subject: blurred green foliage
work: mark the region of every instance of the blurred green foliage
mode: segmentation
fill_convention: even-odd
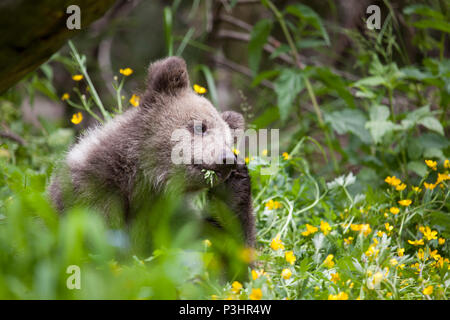
[[[131,89],[135,80],[127,76],[114,79],[112,94],[106,94],[104,87],[112,85],[87,74],[95,65],[80,39],[81,56],[72,46],[72,58],[63,50],[0,99],[0,125],[13,135],[0,136],[0,298],[27,299],[180,299],[237,298],[290,299],[449,299],[449,255],[450,215],[448,181],[450,144],[448,137],[448,107],[450,103],[450,63],[448,47],[450,11],[446,1],[410,2],[395,12],[389,1],[384,1],[386,12],[381,30],[363,30],[336,28],[310,6],[288,2],[284,8],[274,1],[262,0],[258,8],[265,15],[248,30],[246,75],[234,69],[232,83],[251,128],[281,128],[281,148],[288,153],[281,156],[277,175],[263,176],[259,170],[269,164],[265,154],[248,155],[258,232],[256,253],[246,250],[238,240],[229,235],[236,230],[219,230],[207,227],[197,217],[201,215],[203,200],[198,198],[199,208],[186,210],[182,194],[174,193],[149,205],[130,226],[113,226],[88,208],[76,208],[62,215],[57,214],[47,200],[45,189],[54,164],[74,141],[77,125],[70,127],[70,118],[53,122],[41,117],[38,129],[25,122],[18,105],[39,95],[73,108],[70,112],[83,112],[85,124],[91,115],[103,121],[133,104]],[[207,95],[216,107],[221,108],[219,83],[223,78],[219,70],[212,68],[205,57],[223,52],[209,42],[211,2],[191,1],[173,1],[169,7],[147,10],[160,19],[157,29],[165,40],[154,48],[159,53],[180,55],[188,60],[194,83],[205,83]],[[71,74],[83,74],[83,82],[59,85],[53,72],[62,66]],[[81,290],[69,290],[66,285],[69,265],[78,265],[81,270]],[[353,45],[337,58],[330,49],[335,36],[347,36]],[[414,33],[411,39],[404,39],[401,33],[400,20]],[[404,44],[410,40],[418,57],[413,61]],[[131,40],[119,43],[122,61],[125,51],[133,44]],[[227,14],[236,9],[238,1],[225,1]],[[385,182],[388,176],[398,177],[400,186]],[[136,71],[135,76],[142,79],[144,71],[130,64]],[[60,102],[61,93],[70,90],[70,98]],[[397,201],[411,199],[411,205],[402,205]],[[436,161],[435,167],[428,165],[425,160]],[[252,268],[245,267],[253,255]],[[335,11],[334,3],[329,1],[330,11]],[[411,243],[423,239],[423,245]],[[268,44],[274,48],[267,54]],[[306,59],[315,56],[327,59]]]

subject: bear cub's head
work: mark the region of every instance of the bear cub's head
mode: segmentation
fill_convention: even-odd
[[[145,146],[143,146],[141,155],[142,163],[149,176],[155,177],[157,185],[162,184],[175,173],[183,173],[186,178],[187,187],[192,190],[209,186],[205,177],[205,170],[213,170],[219,183],[227,178],[232,170],[236,167],[238,159],[234,153],[233,148],[236,136],[243,132],[245,124],[243,116],[238,113],[230,111],[219,113],[209,100],[195,92],[191,87],[185,61],[177,57],[170,57],[150,64],[146,88],[142,101],[141,116],[144,123]]]

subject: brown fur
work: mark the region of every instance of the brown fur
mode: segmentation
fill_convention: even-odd
[[[204,135],[206,152],[213,145],[216,138],[227,143],[227,149],[231,142],[230,129],[244,129],[243,115],[233,112],[218,113],[208,100],[194,93],[190,86],[185,62],[181,58],[171,57],[150,64],[146,90],[139,108],[132,108],[104,125],[87,131],[79,141],[71,149],[62,165],[54,171],[48,191],[53,202],[60,211],[79,203],[94,207],[108,214],[117,207],[128,216],[133,214],[143,201],[150,201],[151,196],[162,192],[170,179],[180,168],[173,165],[171,161],[171,152],[174,144],[171,140],[171,135],[174,129],[183,128],[190,130],[189,124],[196,120],[205,124],[207,129]],[[246,167],[227,166],[213,163],[214,157],[207,158],[201,166],[185,165],[182,168],[185,173],[188,189],[196,190],[208,187],[200,169],[205,168],[217,171],[227,195],[227,200],[232,211],[236,213],[242,223],[248,244],[254,244],[254,221],[251,205],[250,180]]]

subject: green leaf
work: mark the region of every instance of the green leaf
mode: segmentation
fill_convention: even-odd
[[[429,116],[419,120],[418,123],[424,126],[428,129],[440,133],[438,134],[444,135],[444,130],[442,125],[439,121],[439,120],[431,116]]]
[[[392,131],[396,128],[395,124],[387,120],[390,113],[389,108],[383,105],[378,105],[380,106],[375,106],[371,108],[370,113],[370,121],[366,122],[365,128],[369,130],[373,140],[376,144],[380,142],[385,134]]]
[[[218,105],[218,97],[216,88],[213,75],[209,67],[201,64],[196,67],[204,74],[204,75],[207,82],[208,86],[209,93],[213,104],[217,109]]]
[[[386,81],[383,77],[379,76],[371,76],[362,79],[354,83],[353,86],[361,87],[362,86],[371,86],[386,85],[387,82]]]
[[[248,46],[249,56],[249,66],[252,71],[253,75],[256,75],[258,71],[262,53],[263,48],[266,43],[272,27],[273,23],[270,19],[264,19],[256,23],[251,32],[250,37],[250,41]]]
[[[165,7],[164,10],[164,28],[166,47],[168,56],[172,56],[173,54],[173,43],[172,24],[173,24],[172,17],[172,12],[170,7]]]
[[[315,68],[315,72],[314,76],[320,80],[329,88],[335,90],[340,97],[346,102],[348,106],[352,108],[356,108],[354,101],[353,95],[349,91],[346,83],[342,79],[342,78],[335,74],[328,68]]]
[[[442,13],[432,9],[431,7],[424,5],[418,4],[416,5],[412,5],[408,6],[403,9],[403,13],[407,15],[416,14],[424,16],[431,17],[435,18],[439,20],[444,20],[444,16]]]
[[[414,22],[413,25],[414,26],[418,28],[424,29],[429,28],[442,31],[448,33],[450,33],[450,23],[446,22],[447,21],[431,20],[419,20],[421,21]]]
[[[367,144],[372,142],[371,135],[365,127],[365,123],[368,121],[365,115],[362,111],[355,109],[346,109],[341,111],[336,111],[329,114],[325,114],[324,118],[326,122],[330,123],[333,129],[339,134],[344,134],[348,132],[352,133],[359,138],[365,143]]]
[[[424,177],[427,173],[428,171],[426,166],[423,162],[417,161],[411,161],[413,162],[409,162],[407,166],[408,170],[410,170],[414,172],[418,175],[422,177]]]
[[[264,80],[266,80],[272,78],[280,74],[279,70],[269,70],[259,73],[253,80],[251,86],[253,87],[257,86]]]
[[[291,5],[286,8],[286,12],[296,16],[312,25],[316,29],[320,32],[325,41],[327,45],[330,45],[330,40],[327,32],[323,25],[320,17],[314,10],[309,7],[305,5],[299,4],[294,4],[296,5]]]
[[[302,75],[299,70],[287,69],[283,69],[280,75],[275,82],[275,91],[277,95],[277,102],[281,119],[284,123],[287,119],[293,106],[294,100],[304,87],[304,80]]]

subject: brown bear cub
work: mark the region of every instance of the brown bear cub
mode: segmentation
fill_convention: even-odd
[[[127,219],[132,218],[143,203],[151,201],[152,197],[167,191],[167,186],[173,177],[182,172],[186,191],[197,191],[210,187],[204,176],[205,170],[214,171],[217,177],[217,193],[227,204],[231,211],[238,217],[246,244],[250,246],[254,246],[255,230],[254,216],[252,212],[250,178],[245,164],[238,164],[232,149],[234,141],[233,130],[244,130],[244,119],[239,113],[227,111],[220,114],[207,99],[197,94],[191,89],[186,65],[183,59],[176,57],[170,57],[150,64],[147,86],[139,107],[129,109],[103,125],[87,131],[68,152],[65,159],[54,171],[48,191],[52,201],[60,212],[77,204],[88,206],[108,215],[119,210]],[[180,149],[184,161],[174,161],[174,150]],[[174,131],[183,133],[180,139],[174,138]],[[196,139],[201,139],[200,147],[195,143]]]

